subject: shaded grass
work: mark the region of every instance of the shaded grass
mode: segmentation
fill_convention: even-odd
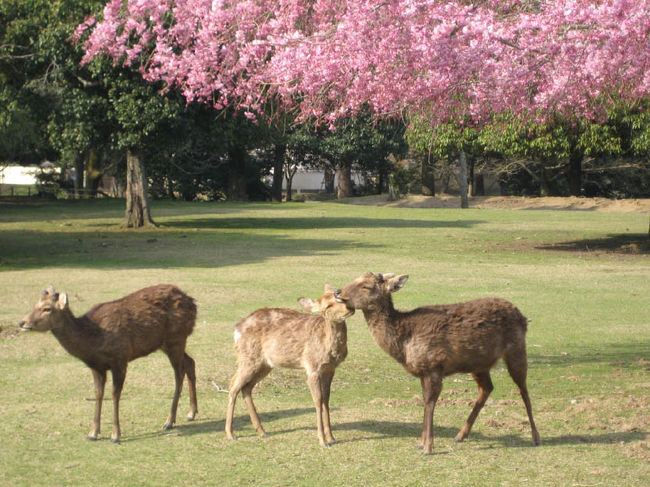
[[[624,246],[647,229],[647,215],[556,211],[445,210],[360,207],[336,204],[196,204],[155,202],[153,215],[162,227],[144,231],[121,231],[122,205],[120,201],[50,202],[31,206],[0,205],[0,295],[5,296],[0,339],[0,439],[0,484],[15,485],[112,485],[333,485],[420,485],[434,481],[441,485],[643,485],[649,476],[648,431],[650,336],[650,265],[645,254],[626,252]],[[469,413],[476,394],[472,379],[462,375],[447,377],[435,417],[436,455],[422,459],[414,448],[421,429],[420,384],[374,344],[360,313],[349,319],[349,356],[336,373],[332,389],[332,420],[339,444],[324,450],[317,445],[314,413],[302,371],[275,370],[255,389],[255,400],[270,438],[258,440],[240,400],[234,427],[241,440],[229,443],[222,432],[227,398],[214,384],[226,387],[234,370],[232,325],[261,305],[296,307],[296,297],[319,295],[325,282],[340,286],[366,271],[410,273],[410,281],[394,298],[399,309],[497,295],[512,300],[532,320],[528,332],[529,387],[543,446],[531,448],[530,431],[517,389],[500,363],[493,372],[495,390],[467,442],[455,446],[453,438]],[[83,313],[91,306],[158,282],[174,282],[198,300],[200,315],[187,349],[197,362],[199,414],[195,423],[181,422],[172,432],[161,432],[173,391],[171,366],[161,353],[130,363],[121,404],[123,441],[118,447],[104,439],[93,445],[82,440],[92,421],[92,378],[87,368],[67,354],[50,334],[13,334],[17,321],[32,307],[41,288],[50,283],[69,293],[73,311]],[[104,403],[103,438],[111,431],[110,401]],[[587,252],[580,242],[613,241],[618,243]],[[179,415],[189,406],[185,390]]]

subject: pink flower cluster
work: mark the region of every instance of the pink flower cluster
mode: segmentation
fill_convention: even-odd
[[[556,113],[595,118],[613,104],[636,101],[650,94],[650,0],[510,0],[506,1],[360,0],[110,0],[99,23],[91,18],[76,31],[86,48],[86,61],[102,53],[125,65],[137,66],[144,78],[181,89],[187,99],[211,103],[217,108],[232,106],[245,111],[252,118],[270,106],[297,110],[301,118],[315,117],[329,123],[367,107],[382,117],[417,111],[434,122],[469,118],[477,124],[497,113],[512,112],[542,119]]]

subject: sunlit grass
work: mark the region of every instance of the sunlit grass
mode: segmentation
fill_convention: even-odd
[[[649,425],[650,391],[650,261],[647,254],[625,246],[647,234],[647,214],[556,211],[446,210],[364,207],[331,203],[309,204],[216,204],[154,203],[154,217],[162,227],[144,231],[121,230],[122,201],[50,202],[34,206],[0,206],[0,291],[4,307],[0,320],[0,439],[0,485],[356,485],[606,485],[644,485],[650,475]],[[434,420],[436,456],[421,458],[415,448],[422,420],[419,383],[374,344],[360,312],[349,320],[349,356],[336,373],[332,389],[332,423],[339,443],[326,450],[318,446],[312,402],[301,371],[274,370],[256,389],[254,397],[270,439],[258,439],[241,402],[236,411],[237,442],[226,441],[223,431],[227,396],[216,387],[226,387],[235,369],[232,341],[232,325],[259,306],[297,307],[298,296],[319,296],[326,281],[338,287],[367,271],[409,273],[409,282],[394,298],[399,309],[496,295],[512,300],[531,321],[528,335],[529,387],[543,446],[532,448],[525,412],[515,387],[500,363],[493,373],[495,390],[467,442],[455,446],[453,438],[471,409],[476,392],[470,377],[459,375],[447,378]],[[158,282],[174,282],[198,300],[199,316],[187,350],[197,361],[199,415],[194,423],[181,423],[171,432],[161,431],[173,393],[172,369],[160,352],[130,363],[121,404],[123,443],[83,441],[92,421],[92,379],[89,370],[63,350],[51,334],[14,334],[16,323],[34,304],[41,289],[49,284],[69,293],[72,309],[80,315],[93,305]],[[110,399],[104,406],[102,437],[107,438],[111,428]],[[183,416],[189,406],[186,390],[180,405]]]

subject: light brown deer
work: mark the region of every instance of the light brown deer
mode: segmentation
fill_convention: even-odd
[[[473,424],[493,388],[489,371],[501,357],[504,361],[509,373],[517,385],[526,408],[532,431],[534,445],[540,444],[540,436],[534,423],[531,405],[526,385],[527,363],[525,339],[527,320],[513,304],[503,299],[493,298],[479,299],[463,303],[421,307],[408,312],[400,312],[394,308],[391,293],[401,290],[409,275],[380,274],[366,273],[335,294],[351,307],[362,310],[373,338],[382,349],[404,366],[406,370],[421,380],[425,408],[421,444],[424,454],[431,454],[433,447],[433,416],[435,405],[441,391],[443,378],[454,373],[470,373],[477,383],[479,392],[477,400],[465,424],[455,438],[456,442],[463,441],[469,434]]]
[[[267,436],[263,428],[252,398],[252,389],[275,367],[304,368],[316,410],[318,438],[320,444],[325,447],[335,442],[331,429],[329,407],[330,389],[336,367],[347,357],[347,332],[345,319],[355,311],[335,298],[335,289],[326,284],[323,296],[315,301],[309,298],[300,298],[299,302],[305,311],[321,313],[319,316],[283,308],[265,308],[255,311],[235,326],[234,335],[237,358],[237,370],[231,381],[225,429],[228,438],[234,440],[232,425],[236,398],[240,391],[245,401],[251,420],[259,435],[263,437]]]
[[[190,409],[187,419],[192,421],[198,412],[196,394],[195,362],[185,351],[187,338],[194,328],[197,309],[194,300],[173,285],[159,285],[139,290],[118,300],[96,305],[82,317],[75,317],[70,310],[67,294],[58,294],[51,286],[42,292],[41,296],[31,313],[24,318],[20,325],[23,330],[46,331],[50,330],[67,351],[84,362],[92,371],[95,389],[95,410],[93,426],[87,438],[95,441],[100,433],[101,412],[107,371],[112,372],[114,414],[111,441],[115,443],[119,442],[121,434],[119,419],[119,402],[128,362],[160,349],[167,354],[175,373],[175,390],[169,416],[163,427],[168,430],[174,426],[184,376],[187,375],[189,385]]]

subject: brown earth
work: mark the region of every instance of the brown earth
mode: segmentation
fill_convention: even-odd
[[[566,197],[530,197],[508,196],[478,196],[469,198],[469,208],[484,209],[541,210],[570,210],[593,211],[628,212],[643,212],[650,213],[650,198],[640,199],[623,199],[619,200],[603,198]],[[433,197],[418,195],[409,195],[397,201],[389,201],[387,195],[374,195],[347,199],[343,202],[350,204],[416,208],[460,208],[460,197],[452,195],[440,195]]]

